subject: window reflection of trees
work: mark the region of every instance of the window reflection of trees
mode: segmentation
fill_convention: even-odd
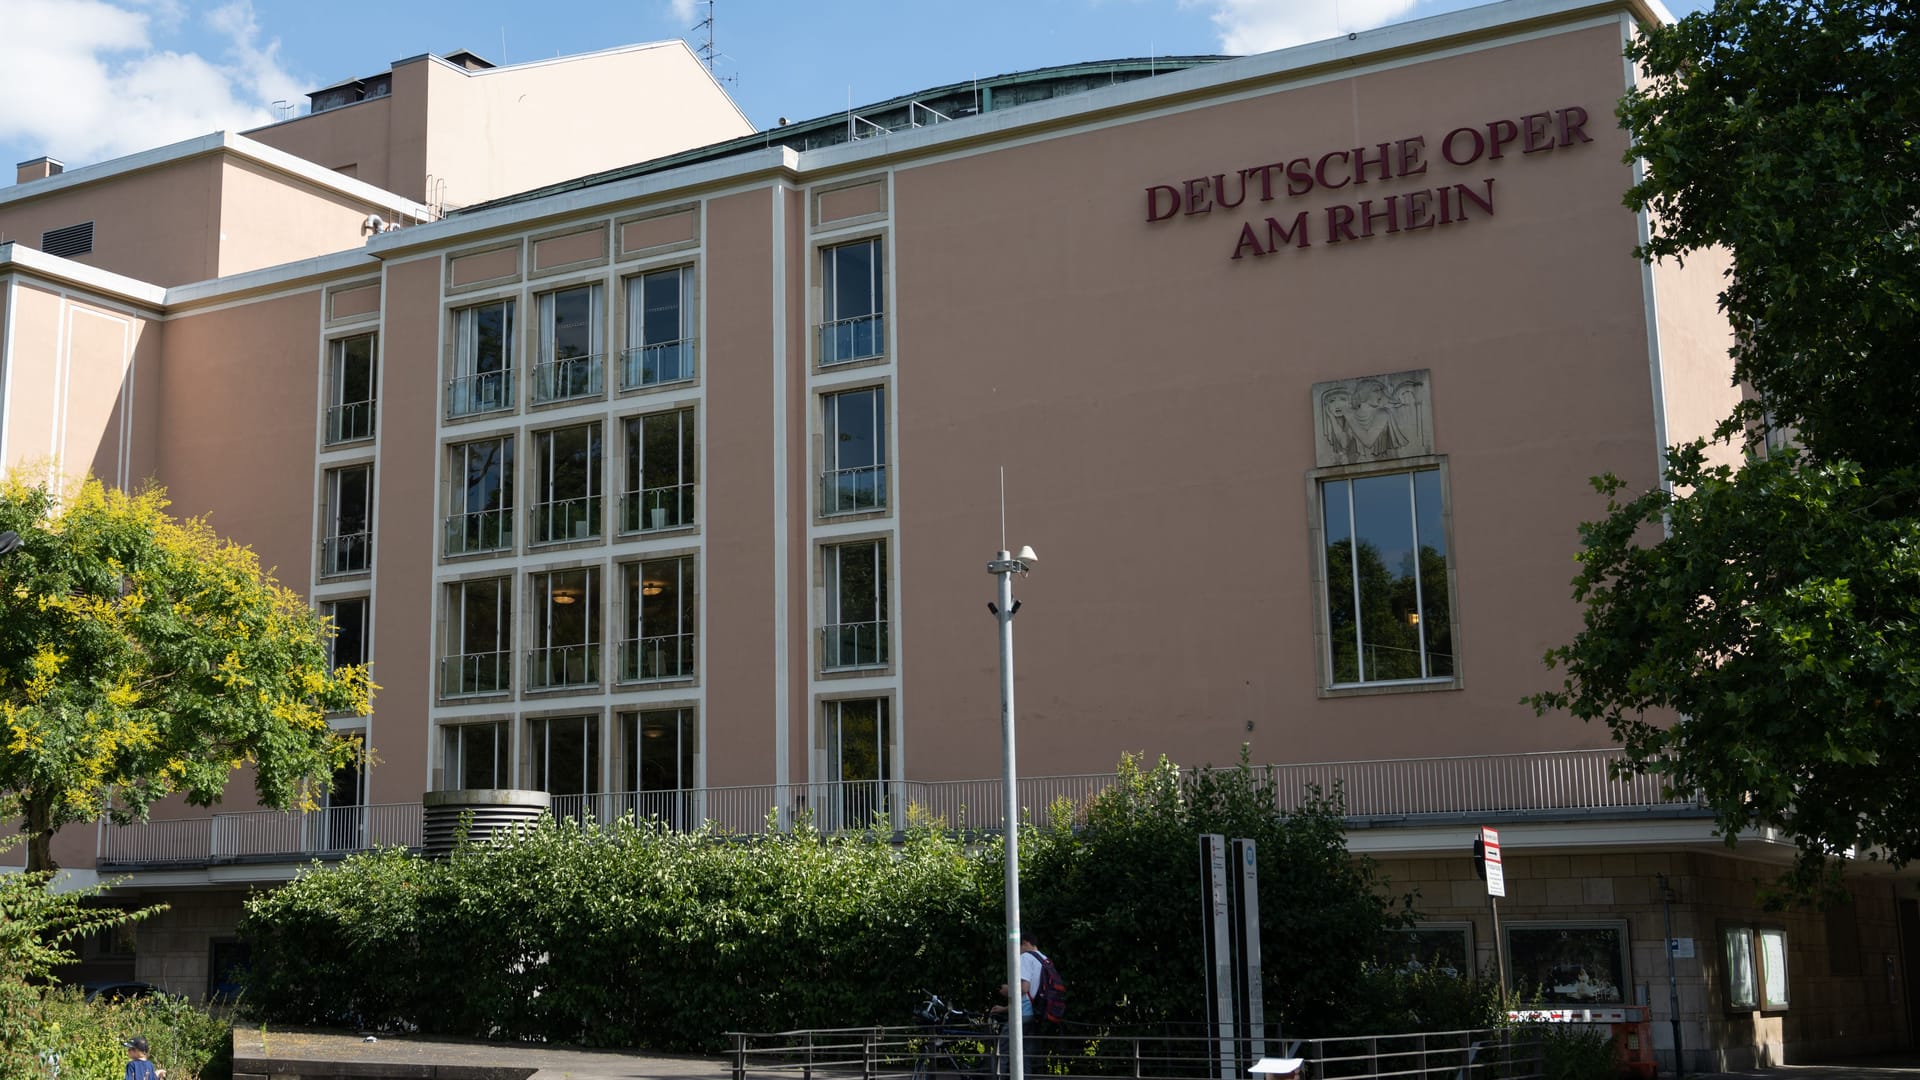
[[[1326,536],[1327,606],[1332,682],[1339,684],[1451,677],[1454,672],[1447,562],[1440,510],[1439,472],[1427,471],[1326,482],[1322,488]]]

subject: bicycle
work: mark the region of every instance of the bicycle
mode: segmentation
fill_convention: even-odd
[[[912,1072],[912,1080],[955,1080],[960,1077],[991,1076],[999,1074],[1000,1041],[999,1024],[986,1017],[977,1017],[929,992],[924,1002],[914,1010],[914,1022],[926,1031],[920,1038]]]

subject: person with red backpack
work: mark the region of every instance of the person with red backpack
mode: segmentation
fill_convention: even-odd
[[[1020,995],[1026,1076],[1036,1075],[1035,1064],[1037,1057],[1035,1036],[1056,1035],[1065,1012],[1065,986],[1049,957],[1038,949],[1031,934],[1022,929],[1020,948]],[[994,1013],[1005,1012],[1005,1006],[995,1006]],[[1002,994],[1007,995],[1008,987],[1003,984],[1000,988]]]

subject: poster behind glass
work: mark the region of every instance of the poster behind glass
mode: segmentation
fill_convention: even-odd
[[[1627,979],[1625,926],[1621,924],[1575,926],[1512,926],[1506,929],[1514,988],[1524,996],[1537,995],[1537,1001],[1552,1004],[1596,1004],[1623,1003]]]

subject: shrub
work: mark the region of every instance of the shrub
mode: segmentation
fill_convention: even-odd
[[[1620,1074],[1612,1037],[1595,1028],[1582,1025],[1541,1024],[1543,1063],[1543,1080],[1612,1080]]]
[[[60,1054],[60,1075],[75,1077],[115,1077],[121,1075],[128,1059],[123,1041],[137,1034],[148,1039],[153,1060],[168,1071],[169,1080],[214,1080],[231,1075],[231,1040],[229,1024],[177,996],[155,995],[118,1002],[86,1002],[76,989],[46,989],[35,1009],[33,1029],[24,1047],[29,1065],[24,1071],[0,1073],[10,1080],[16,1076],[41,1078],[48,1074],[38,1064],[39,1053],[50,1050]]]

